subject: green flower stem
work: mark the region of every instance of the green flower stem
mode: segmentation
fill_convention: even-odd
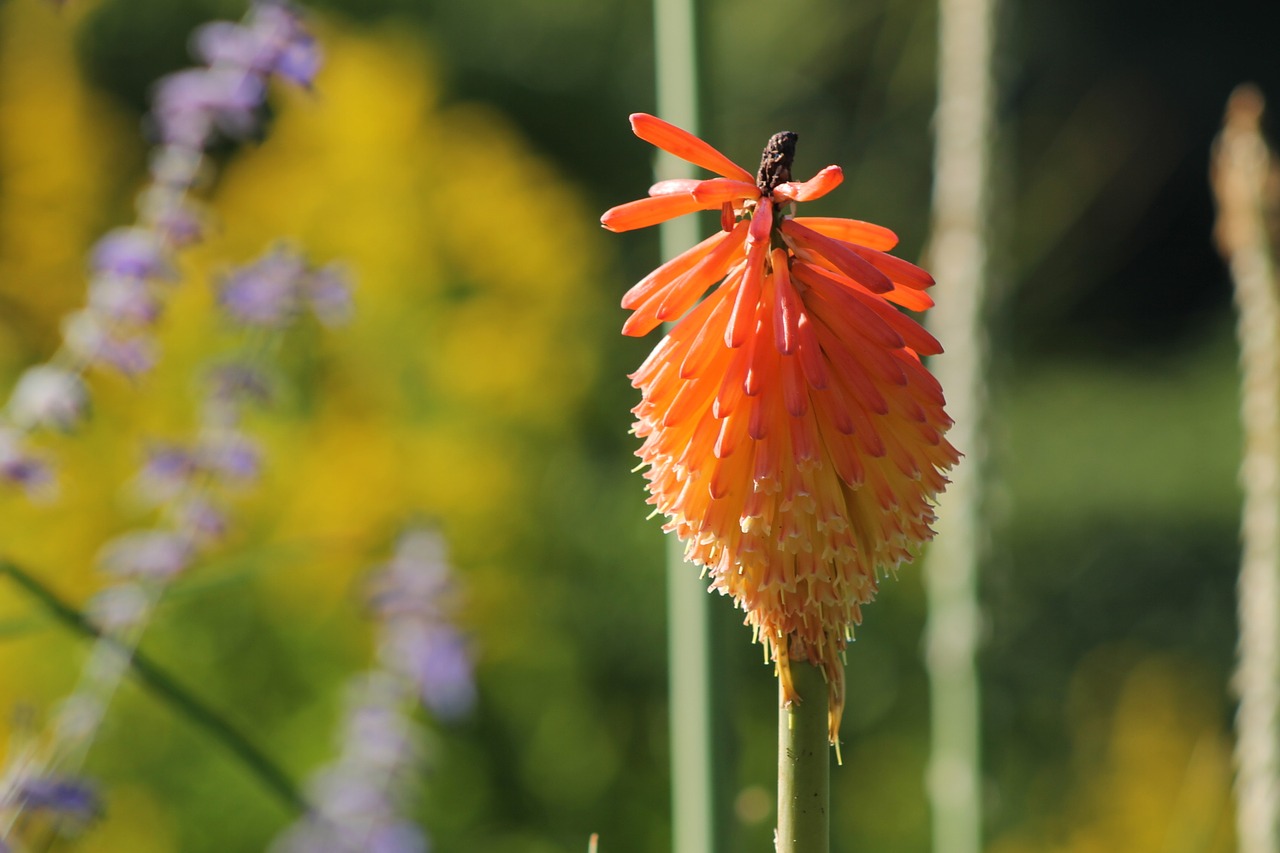
[[[287,774],[223,717],[181,686],[164,670],[139,651],[121,647],[121,651],[129,656],[130,669],[141,684],[186,719],[200,728],[234,757],[293,813],[302,815],[307,809],[307,804]],[[79,611],[59,598],[37,579],[14,564],[0,559],[0,575],[7,576],[32,596],[56,619],[80,635],[101,642],[114,643]]]
[[[792,662],[793,683],[802,700],[790,707],[780,706],[779,719],[777,853],[830,853],[830,773],[831,751],[828,738],[828,687],[821,670],[805,662]]]

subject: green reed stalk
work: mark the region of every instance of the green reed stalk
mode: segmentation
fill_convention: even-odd
[[[685,562],[679,541],[671,536],[668,547],[667,585],[672,831],[672,853],[728,853],[728,818],[722,776],[726,773],[727,733],[724,726],[715,726],[715,669],[712,664],[711,599],[696,567]],[[657,110],[663,118],[698,135],[700,122],[698,23],[696,0],[654,0]],[[661,254],[666,260],[700,241],[699,217],[685,216],[660,224]],[[694,167],[663,152],[654,167],[657,180],[696,176]]]

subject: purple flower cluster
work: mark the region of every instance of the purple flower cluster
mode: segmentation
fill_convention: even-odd
[[[31,449],[24,433],[17,429],[0,424],[0,480],[21,487],[31,498],[45,496],[51,493],[54,484],[52,470],[47,461]]]
[[[314,38],[303,28],[296,12],[288,3],[259,1],[251,10],[244,23],[214,22],[199,28],[193,36],[193,53],[207,66],[179,72],[162,80],[154,92],[152,116],[163,144],[199,152],[218,132],[234,137],[245,137],[258,126],[258,113],[265,99],[269,79],[278,76],[304,87],[310,87],[320,66],[320,53]]]
[[[256,262],[245,266],[223,277],[217,288],[217,298],[222,309],[233,321],[244,326],[272,329],[279,328],[294,320],[303,309],[309,309],[319,321],[327,325],[338,325],[348,320],[352,310],[351,292],[347,274],[339,264],[333,264],[317,269],[309,268],[299,253],[281,245]]]
[[[37,773],[25,768],[19,772],[10,774],[0,782],[0,809],[15,811],[29,818],[43,815],[59,833],[80,831],[101,814],[102,806],[95,788],[81,779]],[[12,828],[0,826],[0,853],[7,853],[11,848],[8,843]]]
[[[48,489],[52,470],[25,442],[25,434],[40,428],[73,429],[88,413],[88,396],[79,376],[89,367],[106,368],[134,378],[153,369],[158,355],[151,329],[162,315],[166,288],[177,281],[176,252],[202,239],[205,216],[189,195],[205,168],[204,150],[220,134],[244,138],[257,128],[272,77],[310,88],[321,61],[316,40],[305,30],[299,12],[284,0],[257,0],[242,23],[215,22],[198,29],[193,39],[193,52],[206,65],[182,71],[161,80],[154,89],[151,117],[160,143],[150,159],[149,182],[139,195],[137,223],[105,234],[90,252],[86,306],[63,319],[63,348],[46,364],[34,366],[19,381],[5,411],[0,414],[0,479],[33,492]],[[305,288],[314,310],[325,321],[341,319],[346,309],[341,288],[330,288],[331,271],[310,272],[316,283]]]
[[[12,793],[16,803],[29,812],[48,812],[73,821],[87,822],[97,816],[101,810],[99,799],[93,787],[78,779],[36,776],[22,779]]]
[[[462,638],[450,621],[454,597],[442,538],[432,531],[418,529],[404,533],[390,562],[373,573],[370,606],[378,622],[379,670],[356,677],[350,686],[338,760],[315,774],[309,787],[310,813],[278,839],[273,849],[277,853],[345,853],[376,851],[383,853],[422,853],[429,848],[424,832],[401,816],[421,757],[421,737],[410,715],[420,702],[441,717],[458,717],[474,704],[475,690],[470,661]]]
[[[418,529],[404,534],[391,561],[374,575],[370,599],[371,607],[380,623],[378,654],[382,666],[408,680],[415,688],[422,703],[440,717],[451,720],[465,714],[474,703],[475,691],[470,661],[464,640],[451,623],[451,607],[454,598],[443,541],[436,532]]]
[[[159,588],[187,569],[203,549],[224,537],[230,523],[215,496],[224,489],[255,483],[262,469],[262,449],[240,426],[243,408],[269,398],[266,381],[252,364],[237,361],[219,367],[208,374],[203,424],[196,438],[189,443],[159,442],[148,447],[136,481],[136,491],[141,500],[163,511],[163,519],[157,527],[124,533],[105,544],[98,557],[101,567],[120,582],[102,592],[93,609],[104,629],[118,630],[148,616],[147,597],[126,592],[131,585]]]
[[[423,831],[401,816],[413,785],[422,750],[420,734],[410,716],[413,695],[403,682],[385,673],[369,673],[354,680],[349,688],[337,759],[313,776],[308,785],[309,814],[289,829],[274,843],[273,853],[359,853],[373,850],[382,853],[424,853],[429,848]]]

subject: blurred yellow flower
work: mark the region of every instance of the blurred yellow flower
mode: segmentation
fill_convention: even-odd
[[[60,13],[52,4],[29,0],[0,4],[0,188],[0,298],[9,321],[0,330],[0,347],[12,347],[16,335],[26,347],[50,345],[59,315],[83,302],[85,253],[103,224],[102,207],[117,184],[116,178],[136,154],[127,148],[131,124],[111,111],[104,98],[80,80],[73,54],[75,31],[65,16],[77,14],[78,9]]]

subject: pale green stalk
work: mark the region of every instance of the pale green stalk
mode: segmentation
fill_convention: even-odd
[[[1275,853],[1280,847],[1280,757],[1276,729],[1280,713],[1280,493],[1280,305],[1273,252],[1268,239],[1265,214],[1270,202],[1265,192],[1275,166],[1259,128],[1263,103],[1259,91],[1243,86],[1232,95],[1213,161],[1213,184],[1219,207],[1217,238],[1231,269],[1238,312],[1237,333],[1240,349],[1242,425],[1244,436],[1240,475],[1243,490],[1241,567],[1238,583],[1238,656],[1234,687],[1240,699],[1235,750],[1238,849],[1243,853]]]
[[[928,611],[925,651],[931,694],[931,754],[928,772],[934,853],[978,853],[981,849],[981,718],[975,658],[979,633],[978,572],[982,551],[985,450],[982,431],[986,406],[986,346],[983,311],[988,274],[988,194],[991,156],[993,83],[991,65],[995,0],[939,0],[939,37],[937,131],[930,265],[939,284],[928,324],[947,349],[930,366],[948,396],[948,410],[956,423],[947,437],[965,456],[940,502],[937,540],[928,553],[924,574]]]
[[[830,853],[830,772],[831,754],[828,725],[828,687],[822,671],[809,663],[796,661],[791,666],[794,686],[802,701],[789,707],[780,703],[778,742],[778,820],[775,853]]]
[[[716,736],[725,737],[713,724],[713,669],[711,657],[710,597],[696,567],[684,561],[680,541],[671,536],[668,544],[667,579],[669,702],[673,853],[722,853],[727,850],[727,830],[718,778],[724,769],[717,760]],[[661,117],[695,134],[699,133],[698,61],[696,0],[654,0],[657,111]],[[661,254],[666,260],[701,241],[697,216],[684,216],[660,224]],[[661,152],[654,169],[657,180],[695,176],[694,166]]]

